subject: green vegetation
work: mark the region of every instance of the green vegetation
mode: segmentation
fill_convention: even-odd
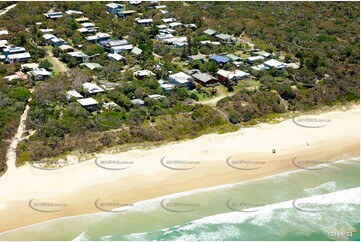
[[[28,88],[35,88],[30,105],[30,117],[34,124],[28,124],[29,128],[36,130],[35,134],[20,143],[18,148],[19,164],[30,158],[34,160],[63,155],[73,151],[94,152],[118,145],[152,142],[156,143],[194,137],[211,132],[225,132],[237,129],[241,126],[274,119],[290,111],[303,111],[359,100],[359,52],[359,4],[355,2],[256,2],[189,2],[185,5],[181,2],[166,2],[170,15],[185,23],[195,23],[198,27],[195,31],[189,28],[177,29],[177,35],[188,37],[188,47],[174,48],[152,38],[159,32],[155,27],[144,28],[135,24],[136,15],[123,19],[107,13],[103,2],[21,2],[6,15],[0,17],[0,24],[11,33],[5,38],[11,43],[25,47],[33,57],[34,62],[41,60],[40,66],[55,72],[56,76],[47,80],[25,85],[22,81],[0,82],[0,118],[1,152],[6,150],[5,140],[11,137],[29,95]],[[230,71],[238,69],[251,73],[253,77],[243,80],[233,86],[204,87],[197,85],[194,92],[178,87],[165,93],[156,80],[167,79],[169,74],[195,68],[214,76],[220,67],[213,61],[203,63],[196,61],[186,64],[187,55],[235,54],[243,58],[251,56],[251,44],[246,41],[254,43],[255,47],[272,54],[273,58],[289,63],[295,62],[301,64],[299,69],[256,71],[246,64],[236,68],[231,62],[221,68]],[[76,29],[82,27],[70,15],[56,20],[46,19],[43,14],[50,9],[56,11],[79,10],[99,27],[99,32],[111,33],[114,38],[126,38],[129,43],[143,50],[142,54],[136,57],[127,52],[122,53],[126,61],[112,63],[99,45],[89,43]],[[100,107],[101,111],[90,113],[75,100],[67,100],[65,93],[69,90],[76,90],[85,96],[82,86],[86,81],[101,84],[112,81],[114,89],[91,96],[100,103],[115,102],[118,106],[108,110]],[[103,68],[93,71],[77,67],[81,61],[71,57],[58,48],[49,47],[41,37],[40,28],[53,28],[56,35],[92,57],[91,62],[99,63]],[[200,44],[203,40],[218,41],[218,39],[202,34],[208,28],[233,35],[239,40],[236,44]],[[126,5],[128,9],[143,14],[142,18],[153,18],[155,25],[162,24],[162,16],[157,9],[149,9],[150,1],[137,7]],[[46,56],[46,49],[72,69],[65,74],[60,73],[57,65]],[[133,75],[135,70],[150,69],[156,74],[156,78],[136,79]],[[196,103],[220,95],[232,95],[218,101],[216,108]],[[19,70],[19,65],[0,65],[0,76],[5,76]],[[142,107],[131,104],[131,99],[142,99],[145,103]],[[148,94],[160,94],[166,98],[155,99],[149,98]],[[43,22],[40,26],[35,22]]]

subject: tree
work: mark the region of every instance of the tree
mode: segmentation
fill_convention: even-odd
[[[47,70],[51,70],[53,66],[52,62],[51,64],[46,58],[45,60],[40,62],[39,65],[40,68],[45,68]]]

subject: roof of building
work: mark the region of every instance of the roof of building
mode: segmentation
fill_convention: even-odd
[[[236,77],[234,74],[229,71],[228,71],[221,69],[217,71],[217,74],[227,78],[230,79],[234,79],[232,78]]]
[[[83,96],[78,92],[74,90],[69,91],[65,92],[67,93],[67,98],[69,99],[73,97],[78,98],[83,98]]]
[[[220,33],[222,34],[218,34],[214,37],[216,37],[223,40],[229,40],[234,37],[230,36],[232,35],[226,34]]]
[[[78,57],[78,58],[82,57],[86,57],[89,56],[82,52],[77,51],[79,52],[70,52],[66,54],[73,56],[71,57]]]
[[[234,73],[236,76],[241,77],[245,77],[250,76],[250,74],[246,72],[240,70],[236,70]]]
[[[241,58],[240,57],[233,54],[227,54],[226,56],[232,60],[234,61],[241,60]]]
[[[108,56],[113,59],[117,61],[123,60],[125,58],[123,56],[117,53],[109,53]]]
[[[204,55],[192,55],[187,57],[189,58],[187,59],[196,60],[205,60],[206,56]]]
[[[83,63],[79,65],[84,66],[85,66],[90,69],[93,70],[97,68],[101,68],[102,66],[100,64],[96,63]]]
[[[196,73],[192,75],[194,78],[200,81],[205,83],[212,80],[214,80],[218,79],[206,73]]]
[[[229,58],[225,56],[213,55],[214,56],[210,56],[209,59],[212,60],[213,60],[219,63],[225,63],[229,62],[230,59]]]
[[[63,50],[74,49],[72,46],[64,44],[64,45],[59,46],[59,48]]]
[[[282,66],[284,66],[282,62],[279,61],[274,59],[271,59],[266,61],[265,60],[264,65],[276,68],[278,68]]]
[[[133,45],[129,44],[131,45],[129,45],[115,46],[111,48],[113,51],[124,50],[132,50],[134,48]]]
[[[71,10],[67,10],[65,13],[69,15],[76,14],[83,14],[83,12],[81,11]]]
[[[143,51],[139,48],[138,47],[134,47],[131,52],[132,54],[137,55],[141,54],[142,52]]]
[[[176,86],[174,84],[164,83],[165,84],[161,84],[160,87],[166,90],[168,90],[173,88]]]
[[[133,105],[144,105],[145,103],[143,100],[139,99],[133,99],[131,100],[130,100]]]
[[[7,35],[8,33],[8,31],[6,30],[0,30],[0,35]]]
[[[8,59],[18,59],[25,58],[29,58],[31,57],[30,53],[26,52],[25,53],[21,53],[13,54],[8,55]]]
[[[116,3],[109,3],[105,5],[110,8],[114,8],[125,7],[123,5]]]
[[[253,61],[262,60],[266,57],[260,56],[252,56],[247,58],[248,61]]]
[[[177,82],[178,83],[183,84],[188,82],[192,80],[193,80],[193,78],[185,73],[183,72],[179,72],[175,74],[169,76],[169,78]]]
[[[212,35],[216,34],[218,32],[215,30],[210,28],[202,32],[204,33],[211,36]]]
[[[45,40],[49,40],[53,38],[56,38],[56,36],[52,34],[44,34],[43,37]]]
[[[43,68],[37,68],[29,72],[29,74],[37,76],[39,75],[44,76],[51,76],[51,73],[45,69]]]
[[[128,41],[124,39],[120,40],[111,40],[105,41],[100,42],[101,44],[111,46],[109,47],[114,47],[118,46],[127,45],[128,43]]]
[[[133,75],[142,77],[147,76],[155,76],[156,74],[149,70],[139,70],[133,73],[135,74]]]
[[[94,23],[86,22],[88,23],[84,23],[80,24],[85,28],[88,28],[95,27],[95,24]]]
[[[80,17],[82,18],[76,18],[75,21],[80,22],[89,21],[89,18],[85,17]]]
[[[22,69],[26,68],[33,69],[39,68],[39,64],[37,63],[25,63],[27,64],[22,64],[21,66],[21,70]]]
[[[81,104],[83,106],[97,105],[98,103],[95,99],[91,98],[84,98],[82,99],[78,99],[77,102]]]
[[[173,22],[177,19],[174,18],[165,18],[161,20],[165,23],[167,23]]]
[[[139,23],[152,23],[153,21],[153,19],[137,19],[136,22]]]
[[[168,7],[165,5],[159,5],[154,7],[157,9],[161,9],[166,8]]]
[[[91,83],[87,82],[82,84],[84,90],[89,93],[91,94],[100,92],[104,92],[104,90],[100,87],[98,85]]]
[[[252,69],[260,71],[266,70],[270,69],[268,67],[263,64],[259,64],[261,65],[253,66],[251,67]]]
[[[38,29],[43,33],[49,33],[55,31],[51,28],[47,28],[49,29]]]
[[[165,96],[158,94],[152,94],[147,96],[150,98],[155,99],[165,98]]]
[[[95,34],[97,35],[96,36],[100,38],[110,38],[111,37],[108,33],[104,33],[100,32]]]
[[[179,22],[173,22],[168,24],[171,28],[180,27],[178,26],[183,26],[183,24]]]

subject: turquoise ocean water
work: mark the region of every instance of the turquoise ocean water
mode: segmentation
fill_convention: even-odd
[[[98,240],[108,241],[113,240],[241,240],[340,240],[360,241],[360,158],[352,158],[321,166],[320,170],[299,170],[245,182],[189,191],[144,201],[110,212],[103,212],[63,218],[29,226],[0,234],[0,240],[73,240],[77,241]]]

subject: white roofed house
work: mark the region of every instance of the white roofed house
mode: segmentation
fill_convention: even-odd
[[[149,70],[139,70],[135,72],[134,71],[134,76],[138,79],[143,79],[145,77],[156,77],[156,74]]]
[[[83,98],[83,96],[78,92],[74,90],[69,90],[71,91],[67,91],[66,94],[67,99],[70,100],[73,98],[80,99],[78,98]]]
[[[100,87],[97,85],[92,83],[86,82],[87,83],[83,83],[82,86],[85,94],[89,96],[90,95],[91,95],[95,94],[100,93],[105,91]]]
[[[82,52],[78,51],[74,52],[68,52],[67,54],[77,59],[77,60],[82,62],[85,63],[89,62],[89,56]]]
[[[217,76],[219,81],[224,84],[229,83],[234,84],[238,82],[239,77],[233,73],[229,71],[221,69],[219,71],[218,69]]]
[[[114,14],[117,14],[118,12],[119,11],[123,11],[124,9],[124,5],[116,3],[108,3],[107,5],[106,3],[107,12]]]
[[[30,71],[27,73],[32,80],[36,81],[40,80],[44,80],[50,78],[51,74],[52,73],[43,68],[37,68]]]
[[[135,106],[142,106],[146,103],[142,100],[140,99],[133,99],[129,101]]]
[[[180,72],[169,76],[169,81],[173,84],[177,86],[190,87],[192,83],[193,85],[194,79],[192,76],[190,76],[183,72]]]
[[[136,23],[143,26],[149,26],[153,23],[153,19],[136,19]]]
[[[40,31],[44,34],[53,32],[54,30],[51,28],[47,28],[49,29],[39,29],[39,31]]]
[[[234,73],[239,79],[244,79],[249,77],[250,75],[251,74],[240,70],[235,70]]]
[[[279,61],[274,59],[271,59],[266,61],[265,60],[264,65],[270,68],[277,68],[275,69],[283,70],[285,67],[284,63],[283,63]]]
[[[161,20],[163,21],[163,22],[167,24],[175,21],[177,19],[171,18],[165,18]]]
[[[117,53],[109,53],[108,56],[110,59],[110,60],[118,62],[116,61],[125,61],[125,57]]]
[[[129,44],[128,45],[116,46],[111,48],[111,53],[121,53],[125,51],[129,51],[133,49],[134,47],[133,45]]]
[[[168,24],[170,28],[174,28],[172,29],[179,27],[183,27],[183,24],[179,22],[173,22]]]
[[[131,52],[132,55],[137,56],[141,54],[142,52],[142,50],[140,48],[136,47],[134,47]]]
[[[45,13],[43,14],[47,17],[45,18],[54,19],[61,18],[63,17],[63,13],[61,12],[47,12],[49,13]]]
[[[261,56],[253,56],[246,58],[246,59],[249,64],[253,64],[257,61],[260,61],[265,59],[265,57]]]
[[[81,11],[71,10],[67,10],[65,13],[68,15],[76,15],[74,14],[80,15],[84,13]]]
[[[9,63],[22,62],[26,62],[30,60],[31,58],[31,57],[30,53],[26,52],[23,53],[11,54],[7,56],[8,61]]]
[[[60,38],[56,38],[58,37],[50,39],[50,41],[54,47],[55,46],[58,47],[64,44],[65,44],[65,43],[64,39]]]
[[[81,98],[83,99],[78,99],[77,101],[79,104],[90,112],[93,112],[99,110],[98,102],[95,99],[91,98]]]

